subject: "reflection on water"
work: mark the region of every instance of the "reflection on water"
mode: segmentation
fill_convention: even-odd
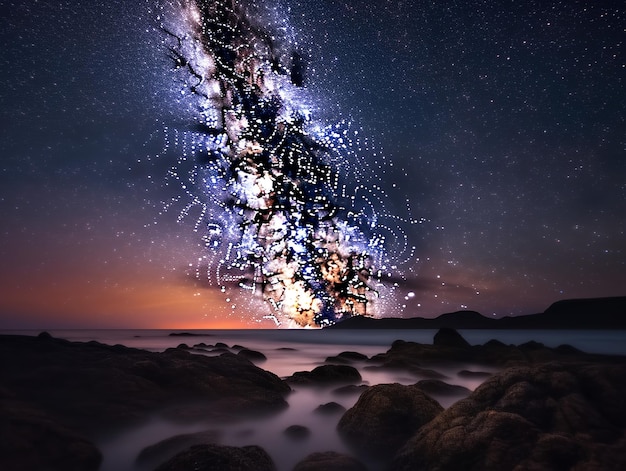
[[[289,408],[270,417],[229,424],[203,422],[185,423],[172,423],[155,417],[140,427],[131,428],[113,437],[100,439],[97,443],[104,456],[102,471],[140,471],[134,464],[140,451],[144,448],[176,435],[212,430],[219,432],[219,444],[234,446],[259,445],[271,455],[279,471],[290,471],[298,461],[314,451],[334,451],[351,454],[336,433],[336,426],[342,414],[322,415],[313,412],[319,405],[334,401],[347,408],[352,407],[358,398],[358,394],[342,395],[333,392],[335,386],[317,390],[294,385],[294,392],[287,397]],[[290,376],[297,371],[310,370],[323,363],[326,358],[347,351],[356,351],[369,357],[387,351],[394,340],[399,339],[431,344],[435,330],[338,331],[237,330],[231,331],[193,331],[207,335],[186,336],[169,336],[168,332],[157,330],[101,330],[88,331],[51,331],[53,336],[79,341],[95,340],[108,344],[119,344],[158,352],[185,343],[191,346],[201,342],[208,344],[223,342],[231,346],[238,344],[264,353],[268,360],[257,365],[282,377]],[[466,330],[461,333],[472,344],[481,344],[492,338],[511,344],[520,344],[533,339],[553,347],[566,343],[589,352],[626,354],[626,331],[516,331]],[[404,371],[385,371],[367,368],[367,362],[353,362],[367,385],[390,383],[413,384],[426,377]],[[456,364],[437,365],[434,369],[443,375],[446,383],[473,390],[483,382],[481,378],[458,376],[461,370],[495,372],[495,369],[460,362]],[[296,440],[284,434],[284,430],[291,425],[303,425],[312,432],[306,439]],[[445,408],[464,397],[432,395]],[[378,471],[375,463],[366,463],[371,471]],[[17,333],[35,335],[39,332],[22,332]]]

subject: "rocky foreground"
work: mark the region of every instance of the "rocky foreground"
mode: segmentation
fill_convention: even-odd
[[[158,353],[96,343],[73,343],[42,334],[38,337],[0,336],[0,469],[31,471],[96,471],[102,456],[89,438],[104,430],[115,431],[158,413],[172,420],[205,419],[231,422],[255,414],[270,414],[287,407],[285,396],[292,387],[332,388],[342,394],[361,394],[355,405],[346,411],[336,403],[323,404],[316,413],[339,414],[338,433],[354,452],[352,457],[324,449],[303,458],[293,471],[440,470],[626,470],[626,358],[586,354],[566,345],[553,350],[535,342],[513,347],[493,340],[481,346],[470,346],[455,330],[441,329],[430,346],[397,340],[387,352],[368,358],[356,352],[341,352],[310,372],[298,372],[284,380],[255,366],[246,357],[262,358],[254,354],[236,355],[224,344],[221,356],[213,357],[190,353],[206,346],[184,346]],[[140,469],[167,471],[268,471],[276,469],[271,457],[260,446],[236,447],[219,445],[219,432],[206,432],[171,438],[144,450],[136,461]],[[412,385],[384,384],[367,387],[361,384],[360,368],[400,370],[425,378]],[[485,370],[500,372],[462,371],[458,374],[485,380],[474,392],[446,382],[437,367],[461,361],[485,366]],[[434,398],[447,395],[462,397],[446,410]],[[292,431],[307,439],[305,426]]]

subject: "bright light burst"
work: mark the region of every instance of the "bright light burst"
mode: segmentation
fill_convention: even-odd
[[[174,21],[160,18],[168,53],[184,83],[181,92],[197,109],[194,131],[174,132],[174,139],[184,141],[185,152],[168,174],[179,184],[183,192],[166,204],[166,208],[185,201],[179,220],[194,216],[195,230],[202,234],[208,282],[223,289],[234,283],[269,302],[270,316],[280,325],[325,326],[352,316],[380,314],[381,299],[398,285],[392,281],[392,270],[413,254],[402,226],[416,221],[400,219],[384,209],[387,196],[381,187],[368,180],[368,167],[360,152],[367,146],[347,122],[327,124],[314,120],[314,100],[305,86],[306,61],[285,20],[276,20],[276,12],[233,0],[181,0],[176,4]]]

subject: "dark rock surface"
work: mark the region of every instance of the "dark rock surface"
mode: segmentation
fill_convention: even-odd
[[[418,431],[396,456],[390,468],[396,471],[423,469],[435,471],[469,470],[494,471],[508,469],[549,470],[593,470],[626,469],[626,364],[549,363],[537,366],[513,367],[493,376],[467,398],[456,403]]]
[[[236,354],[251,361],[256,362],[263,362],[267,360],[267,357],[262,353],[258,351],[243,348]]]
[[[291,389],[275,375],[258,368],[246,359],[230,354],[211,358],[174,348],[160,354],[120,346],[109,346],[93,342],[81,343],[52,338],[48,334],[37,337],[2,335],[0,339],[0,362],[2,374],[0,392],[0,424],[6,431],[2,436],[11,436],[11,452],[0,453],[0,469],[40,470],[45,469],[72,469],[71,459],[59,468],[26,465],[16,468],[8,465],[17,452],[27,464],[37,456],[49,456],[48,463],[63,462],[63,449],[76,449],[75,453],[67,453],[77,457],[84,456],[89,463],[98,463],[99,452],[84,437],[139,423],[157,411],[175,419],[232,419],[246,415],[276,411],[288,406],[283,396]],[[75,469],[96,469],[97,465],[84,464]]]
[[[457,385],[452,385],[439,380],[431,380],[421,380],[414,385],[429,395],[450,396],[467,396],[471,391],[463,386]]]
[[[261,448],[257,446],[236,447],[213,445],[196,445],[178,454],[158,467],[155,471],[275,471],[275,467],[269,455]]]
[[[456,330],[449,328],[441,328],[435,335],[433,341],[433,345],[446,347],[466,349],[470,347],[470,345]]]
[[[349,444],[362,454],[375,458],[390,458],[411,437],[423,426],[444,410],[440,404],[415,386],[405,386],[397,384],[383,384],[370,387],[360,396],[356,404],[343,415],[338,424],[337,428],[340,435]]]
[[[471,346],[456,332],[449,329],[442,329],[434,336],[439,339],[436,346],[400,340],[394,341],[391,347],[387,352],[373,356],[368,363],[378,369],[403,370],[432,379],[446,379],[443,375],[428,367],[449,363],[457,364],[460,360],[478,365],[495,366],[502,367],[543,363],[552,361],[573,362],[590,361],[611,362],[618,363],[622,362],[624,357],[588,354],[575,349],[565,347],[551,348],[537,342],[528,342],[519,346],[511,345],[506,345],[496,340],[491,340],[482,345]]]
[[[294,440],[303,440],[309,437],[311,433],[307,427],[300,425],[292,425],[287,427],[283,432],[286,436]]]
[[[479,371],[461,370],[458,374],[458,376],[462,378],[477,379],[485,379],[493,375],[493,373],[491,373],[483,371]]]
[[[340,404],[333,402],[328,402],[330,403],[323,404],[317,407],[314,412],[321,415],[333,415],[345,412],[346,408]]]
[[[368,360],[367,356],[358,352],[350,351],[342,352],[335,356],[331,356],[326,358],[325,362],[330,363],[337,363],[344,364],[351,363],[355,361],[363,361]]]
[[[367,471],[367,469],[363,463],[353,457],[330,451],[331,452],[319,452],[310,454],[303,460],[298,463],[293,469],[293,471]]]
[[[98,471],[102,458],[101,453],[93,443],[71,430],[57,423],[56,419],[42,411],[5,395],[0,392],[0,469],[4,470],[37,471]]]
[[[152,469],[170,459],[179,453],[194,445],[203,444],[215,444],[219,438],[220,433],[210,430],[207,431],[189,434],[177,435],[166,439],[145,448],[137,455],[136,463],[139,467]]]
[[[353,367],[346,365],[324,365],[314,368],[311,372],[305,371],[296,372],[291,376],[285,379],[286,381],[293,384],[308,385],[328,385],[337,384],[356,383],[362,380],[360,373]]]

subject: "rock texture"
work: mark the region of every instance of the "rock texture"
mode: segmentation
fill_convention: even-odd
[[[364,361],[368,359],[367,356],[358,352],[350,351],[344,351],[335,356],[327,357],[325,361],[328,363],[334,363],[345,364],[350,363],[356,361]]]
[[[389,458],[398,450],[425,424],[429,422],[444,410],[440,404],[428,396],[416,386],[404,386],[396,383],[372,386],[362,393],[356,404],[343,415],[338,424],[337,428],[340,435],[343,439],[360,453],[373,458]]]
[[[310,385],[325,385],[348,384],[359,383],[362,379],[360,374],[356,368],[346,365],[323,365],[315,368],[311,371],[300,371],[287,378],[286,381],[293,384]]]
[[[423,470],[440,471],[466,470],[470,471],[529,470],[593,470],[626,469],[626,364],[548,363],[538,366],[510,368],[492,377],[467,398],[455,404],[417,432],[396,456],[390,467],[395,471]]]
[[[194,445],[203,444],[211,444],[216,443],[219,438],[219,432],[209,430],[207,431],[189,434],[177,435],[166,439],[145,448],[140,452],[136,460],[136,464],[145,469],[152,469],[190,447]]]
[[[310,455],[296,465],[293,469],[293,471],[367,471],[365,465],[355,458],[335,452],[318,452]]]
[[[95,342],[81,343],[52,338],[48,333],[36,337],[0,335],[0,370],[2,374],[0,390],[0,426],[2,434],[1,446],[11,448],[0,454],[0,469],[19,469],[23,471],[97,469],[100,454],[90,442],[82,437],[140,422],[157,410],[177,419],[195,418],[232,419],[244,414],[261,413],[279,410],[287,406],[284,396],[291,389],[276,376],[258,368],[244,358],[231,354],[211,358],[175,348],[162,353],[155,353],[119,346],[107,346]],[[36,458],[46,461],[45,467],[35,462]]]
[[[261,448],[257,446],[236,447],[213,445],[195,445],[159,466],[155,471],[275,471],[274,463],[266,452]]]
[[[437,346],[441,346],[455,348],[460,348],[465,349],[470,347],[470,345],[456,330],[449,328],[441,328],[435,335],[433,341],[433,345]]]
[[[0,392],[0,469],[4,470],[37,471],[98,471],[102,458],[101,453],[93,443],[76,432],[59,424],[55,418],[45,412],[6,396]]]
[[[333,415],[342,413],[346,410],[344,406],[335,402],[331,402],[320,405],[313,411],[317,414],[324,415]]]

